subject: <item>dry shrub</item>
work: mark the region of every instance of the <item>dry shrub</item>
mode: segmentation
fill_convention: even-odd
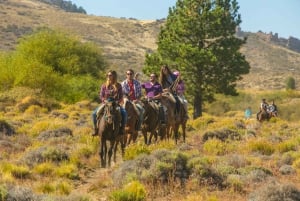
[[[294,186],[290,184],[276,184],[271,183],[267,184],[264,184],[262,188],[258,188],[256,191],[252,192],[249,196],[248,201],[299,201],[300,199],[300,191]]]
[[[42,106],[36,105],[30,105],[24,112],[24,114],[31,115],[37,117],[38,117],[42,114],[48,113],[46,112],[49,111],[45,108],[40,107]]]
[[[227,139],[234,140],[239,140],[241,139],[241,135],[237,132],[233,130],[227,129],[223,129],[221,130],[209,131],[204,134],[202,140],[204,142],[208,140],[208,139],[212,139],[214,138],[218,139],[222,141],[226,141]]]
[[[0,136],[3,135],[5,135],[10,136],[15,134],[15,130],[14,129],[9,123],[4,120],[0,120]]]
[[[23,112],[30,107],[30,106],[35,105],[42,107],[42,104],[37,100],[38,99],[31,96],[26,96],[28,97],[23,98],[16,106],[20,112]]]

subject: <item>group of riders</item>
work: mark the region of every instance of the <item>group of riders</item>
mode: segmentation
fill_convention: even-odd
[[[277,107],[274,102],[274,99],[271,104],[268,104],[266,101],[266,99],[262,99],[262,102],[260,104],[260,111],[257,113],[256,118],[257,116],[257,120],[261,121],[262,120],[261,118],[264,113],[265,115],[265,119],[268,119],[272,117],[276,117],[278,116],[278,112]]]
[[[123,82],[119,83],[117,80],[117,72],[113,70],[108,71],[107,76],[106,82],[101,85],[99,96],[101,103],[97,108],[93,111],[92,116],[94,127],[94,131],[92,135],[94,136],[98,135],[97,118],[103,113],[104,107],[106,102],[112,100],[116,102],[121,115],[121,122],[119,132],[120,134],[124,134],[125,130],[125,126],[127,121],[127,112],[122,105],[125,97],[130,100],[134,104],[139,117],[137,128],[137,130],[140,130],[143,119],[144,109],[141,102],[141,99],[145,98],[149,101],[154,102],[157,106],[159,112],[158,114],[161,124],[166,124],[166,109],[162,105],[160,101],[163,93],[168,92],[175,98],[176,102],[176,109],[182,105],[186,112],[186,118],[188,118],[187,113],[187,102],[184,96],[185,87],[180,75],[179,71],[172,72],[167,65],[161,66],[159,78],[156,73],[150,73],[150,79],[148,82],[142,83],[138,80],[131,68],[126,71],[126,78]]]

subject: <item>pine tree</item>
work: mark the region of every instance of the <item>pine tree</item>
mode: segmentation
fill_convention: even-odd
[[[196,118],[202,115],[202,106],[205,101],[213,101],[215,93],[221,93],[229,95],[237,95],[236,86],[236,81],[241,80],[241,75],[249,73],[250,67],[244,56],[239,51],[242,45],[246,43],[246,38],[242,39],[236,37],[235,32],[236,28],[241,22],[240,16],[238,12],[239,7],[236,0],[178,0],[175,6],[169,9],[169,13],[165,23],[159,34],[158,41],[158,48],[156,52],[146,55],[145,67],[144,69],[145,73],[159,69],[160,64],[167,64],[181,71],[187,87],[187,93],[193,103],[194,112],[193,117]]]

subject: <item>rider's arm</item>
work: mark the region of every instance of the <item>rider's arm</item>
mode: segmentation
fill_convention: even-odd
[[[123,93],[121,84],[118,84],[117,94],[116,98],[117,96],[117,100],[120,105],[123,103]]]
[[[101,87],[101,89],[99,95],[100,101],[103,103],[105,100],[106,99],[105,94],[106,87],[104,83]]]

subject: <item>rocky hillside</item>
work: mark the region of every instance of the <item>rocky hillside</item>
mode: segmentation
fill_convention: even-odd
[[[0,20],[1,24],[0,29],[0,49],[6,51],[14,49],[17,43],[17,39],[23,35],[32,32],[35,28],[46,26],[52,28],[65,30],[73,33],[79,36],[85,41],[91,41],[97,44],[103,48],[104,53],[110,62],[112,68],[119,70],[126,68],[132,68],[137,71],[141,71],[144,61],[144,57],[145,53],[150,52],[156,49],[156,39],[160,29],[163,24],[163,20],[143,21],[132,19],[105,17],[66,12],[56,6],[50,5],[37,0],[0,0]],[[248,33],[242,32],[244,36],[248,36],[248,42],[241,50],[245,55],[251,66],[251,70],[250,74],[245,76],[238,86],[242,88],[267,89],[281,89],[285,87],[285,81],[287,77],[292,76],[296,79],[296,86],[300,76],[300,67],[298,64],[300,60],[300,54],[297,52],[285,47],[281,44],[272,40],[268,40],[268,35],[260,32],[256,33]]]

